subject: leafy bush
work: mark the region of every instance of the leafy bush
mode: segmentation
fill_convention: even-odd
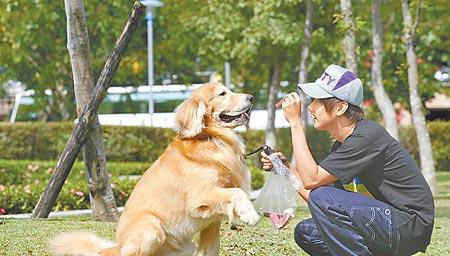
[[[436,169],[442,171],[450,171],[450,122],[440,121],[434,121],[427,124],[427,128],[429,132],[432,145],[433,154],[433,158],[435,162]],[[416,135],[414,127],[406,127],[401,130],[400,136],[400,141],[417,162],[420,167],[420,157],[418,144]]]
[[[30,212],[36,204],[46,185],[55,165],[54,161],[65,145],[70,135],[73,125],[69,123],[40,123],[0,124],[0,159],[37,159],[35,160],[0,160],[0,210],[5,209],[7,213],[15,213]],[[111,174],[111,181],[118,206],[124,205],[136,182],[135,180],[120,179],[119,176],[138,175],[142,174],[163,151],[175,134],[173,130],[169,129],[142,127],[112,126],[103,126],[102,130],[107,150],[108,164],[108,169]],[[81,209],[89,207],[86,178],[83,162],[77,160],[59,196],[54,210]],[[432,143],[434,158],[438,170],[450,171],[450,122],[429,122],[428,127]],[[321,161],[329,152],[332,141],[326,133],[309,128],[307,132],[307,137],[311,151],[317,162]],[[413,127],[401,128],[401,142],[417,161],[420,161],[417,141]],[[264,182],[264,175],[259,166],[261,166],[259,154],[248,157],[248,162],[251,173],[253,190],[262,187]],[[246,131],[241,134],[249,151],[257,148],[264,144],[264,131]],[[290,129],[277,129],[278,149],[290,158],[292,154]],[[53,161],[41,161],[50,159]]]
[[[22,159],[45,160],[56,160],[63,149],[71,133],[73,127],[72,123],[57,123],[25,122],[16,124],[0,123],[0,159]],[[102,130],[108,161],[128,161],[153,162],[164,150],[176,133],[172,129],[148,127],[122,126],[102,126]],[[450,170],[450,132],[450,122],[436,121],[427,123],[432,143],[434,158],[438,170]],[[332,141],[327,133],[318,131],[309,127],[307,131],[307,138],[311,152],[318,163],[330,152]],[[418,160],[418,147],[414,129],[410,127],[403,127],[400,132],[402,145]],[[247,147],[248,152],[264,144],[264,130],[252,130],[241,133]],[[292,156],[291,137],[289,128],[277,129],[276,134],[278,142],[278,150],[283,151],[288,158]],[[259,157],[250,157],[254,165],[259,166]]]
[[[25,213],[33,210],[45,188],[55,165],[55,162],[45,161],[9,160],[0,160],[0,209],[6,210],[6,214]],[[83,162],[76,162],[61,191],[53,210],[68,210],[89,208],[89,197],[84,164]],[[140,163],[136,162],[118,163],[108,163],[108,170],[111,174],[111,183],[116,200],[118,206],[123,206],[131,193],[137,181],[137,180],[127,178],[131,175],[142,175],[150,165],[149,163]],[[252,187],[255,189],[262,187],[264,180],[264,176],[260,170],[254,166],[250,166],[252,181]]]
[[[260,188],[264,185],[265,179],[265,177],[262,170],[256,167],[257,166],[250,165],[249,167],[251,174],[251,188],[255,190]]]
[[[104,126],[102,129],[108,159],[115,161],[128,161],[153,162],[159,157],[175,135],[175,132],[171,129],[164,129],[152,127],[122,126]]]
[[[5,209],[7,214],[31,212],[39,199],[46,186],[56,162],[42,161],[12,160],[0,160],[0,208]],[[89,197],[84,164],[83,162],[76,162],[66,181],[55,205],[54,210],[83,209],[89,207]],[[119,176],[140,175],[151,165],[147,163],[108,163],[108,169],[111,174],[111,181],[116,200],[119,206],[123,206],[134,186],[137,181],[124,179]]]
[[[47,123],[37,122],[20,122],[12,125],[8,123],[0,123],[0,159],[22,159],[45,160],[56,160],[63,149],[73,129],[73,124],[66,122],[51,122]],[[124,161],[153,162],[159,157],[175,135],[173,129],[149,127],[127,126],[102,126],[102,130],[108,161],[120,162]],[[307,132],[310,142],[310,146],[314,156],[322,159],[330,149],[330,142],[326,133],[316,131],[310,127]],[[255,149],[264,144],[265,138],[263,130],[252,130],[241,133],[247,147],[248,151]],[[280,146],[278,149],[284,152],[289,158],[292,154],[290,130],[285,128],[276,130],[278,141]]]
[[[0,123],[0,159],[22,159],[53,160],[58,158],[70,136],[73,128],[73,124],[66,122],[51,122],[47,123],[37,122],[20,122],[12,125],[7,123]],[[175,134],[174,130],[149,127],[117,126],[102,126],[102,132],[109,162],[110,161],[135,161],[142,162],[147,161],[152,162],[160,156]]]
[[[56,159],[58,155],[65,145],[70,136],[73,125],[69,123],[25,123],[19,122],[12,125],[5,123],[0,123],[0,159],[37,159],[41,160]]]

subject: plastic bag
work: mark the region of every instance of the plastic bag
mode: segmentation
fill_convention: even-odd
[[[255,209],[262,215],[270,218],[276,230],[278,230],[285,226],[290,219],[294,217],[294,213],[297,206],[297,192],[300,187],[300,183],[290,171],[282,162],[269,146],[265,146],[263,151],[268,155],[273,167],[270,175],[267,181],[256,200],[254,202]]]

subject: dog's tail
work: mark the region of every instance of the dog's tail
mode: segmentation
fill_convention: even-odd
[[[63,233],[58,235],[50,240],[49,245],[49,249],[54,255],[59,256],[76,256],[74,255],[83,256],[118,255],[118,250],[113,242],[99,237],[92,233],[81,231],[79,232],[73,232]]]

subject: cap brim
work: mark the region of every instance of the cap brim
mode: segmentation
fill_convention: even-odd
[[[323,89],[321,87],[314,83],[307,83],[305,84],[298,84],[298,87],[306,94],[310,97],[313,98],[320,98],[318,99],[326,98],[330,98],[334,96],[330,94]]]

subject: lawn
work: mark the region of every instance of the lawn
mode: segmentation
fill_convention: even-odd
[[[89,230],[105,238],[114,239],[115,223],[104,223],[91,221],[86,217],[78,218],[53,219],[45,220],[28,220],[0,219],[0,255],[48,255],[46,249],[48,238],[60,232],[72,230]],[[301,204],[297,209],[296,218],[284,229],[277,233],[273,228],[270,222],[264,219],[254,227],[243,226],[241,231],[230,230],[229,225],[224,224],[222,229],[220,255],[228,256],[245,255],[307,255],[298,248],[293,240],[293,229],[296,223],[310,215],[305,204]],[[416,255],[450,255],[450,172],[440,172],[438,176],[439,193],[434,197],[437,205],[435,227],[431,243],[426,254],[420,253]]]

